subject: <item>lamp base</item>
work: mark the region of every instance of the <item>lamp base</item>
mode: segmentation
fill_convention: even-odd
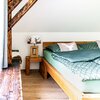
[[[30,49],[30,57],[38,57],[38,46],[31,46]]]

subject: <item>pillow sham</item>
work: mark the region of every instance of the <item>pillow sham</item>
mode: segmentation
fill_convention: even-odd
[[[46,49],[51,51],[54,52],[60,52],[60,48],[59,48],[58,44],[53,44],[47,47],[46,48]]]
[[[57,43],[59,46],[61,52],[65,51],[69,51],[78,50],[77,46],[75,42],[70,42],[72,43]]]
[[[82,44],[77,44],[79,50],[83,50],[92,49],[98,49],[99,48],[96,42],[88,42],[90,43]]]

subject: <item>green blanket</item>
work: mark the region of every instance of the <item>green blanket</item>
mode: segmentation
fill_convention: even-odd
[[[83,81],[88,80],[100,79],[100,63],[99,65],[100,59],[100,50],[99,49],[97,50],[90,51],[92,50],[86,51],[89,53],[85,53],[85,50],[84,53],[85,54],[83,58],[81,57],[79,57],[78,52],[78,50],[76,54],[75,52],[77,51],[74,51],[74,53],[70,52],[69,53],[68,55],[68,52],[57,53],[52,53],[52,55],[53,59],[54,59],[60,62],[65,65],[68,69],[72,71],[72,73],[73,73],[79,76]],[[74,62],[71,62],[67,59],[69,58],[66,58],[70,54],[72,58]],[[83,56],[81,51],[79,51],[81,55],[82,56]],[[85,57],[88,57],[88,59],[85,59]],[[95,52],[94,53],[94,54],[91,53]],[[74,55],[77,54],[76,56]],[[78,58],[77,60],[75,59]],[[61,54],[63,53],[63,55]]]
[[[54,55],[58,56],[64,59],[66,59],[71,62],[75,62],[84,61],[88,61],[93,60],[99,57],[100,57],[100,49],[96,49],[92,50],[78,50],[66,52],[55,52]]]

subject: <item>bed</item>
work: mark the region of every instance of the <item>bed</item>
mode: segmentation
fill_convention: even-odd
[[[62,63],[61,58],[59,62],[57,59],[60,57],[57,56],[56,58],[58,58],[56,59],[53,58],[52,53],[51,51],[45,50],[46,47],[53,44],[57,44],[59,42],[45,42],[43,43],[44,53],[43,51],[44,55],[44,56],[43,60],[41,64],[40,71],[42,75],[46,80],[48,76],[48,72],[50,75],[57,83],[64,91],[69,97],[72,100],[100,100],[100,86],[99,88],[100,81],[98,76],[98,79],[94,80],[86,80],[82,81],[79,76],[78,78],[76,74],[75,76],[69,69],[66,69],[66,67],[67,63],[65,61],[62,65],[61,61]],[[77,42],[77,44],[85,44],[89,42],[87,42]],[[92,62],[90,66],[93,65]],[[88,64],[90,63],[88,62],[87,62]],[[63,42],[66,43],[68,42]],[[96,52],[98,52],[97,50]],[[95,89],[94,87],[95,85]]]

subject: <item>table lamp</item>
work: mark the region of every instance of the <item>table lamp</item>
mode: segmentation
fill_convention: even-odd
[[[27,43],[29,44],[33,44],[34,45],[30,47],[30,56],[33,57],[38,57],[38,48],[37,44],[40,44],[41,42],[41,40],[39,36],[32,36],[28,39]]]

